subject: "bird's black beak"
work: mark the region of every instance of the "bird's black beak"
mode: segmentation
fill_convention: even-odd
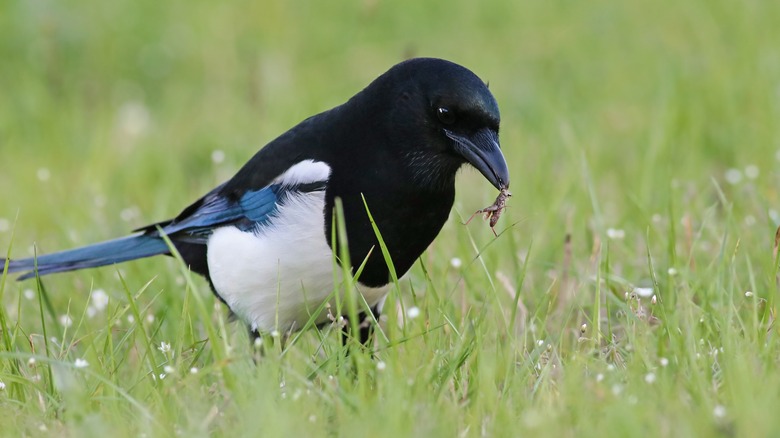
[[[455,142],[455,151],[462,156],[469,163],[477,169],[499,190],[508,188],[510,183],[508,170],[506,161],[501,151],[498,139],[498,134],[495,130],[488,128],[483,128],[470,135],[462,135],[448,130],[444,130],[445,134]]]

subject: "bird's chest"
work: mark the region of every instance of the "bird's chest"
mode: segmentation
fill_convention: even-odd
[[[369,217],[369,213],[392,260],[394,269],[399,277],[405,274],[431,243],[438,234],[448,217],[454,200],[454,189],[435,192],[409,189],[401,190],[390,187],[382,189],[369,188],[359,193],[346,193],[342,194],[351,258],[353,266],[358,266],[368,258],[360,279],[365,284],[375,286],[386,284],[389,278],[389,269],[380,249],[380,242]]]
[[[323,302],[330,300],[335,307],[333,256],[325,236],[325,212],[324,191],[296,195],[279,207],[272,220],[254,230],[243,231],[233,226],[227,226],[215,230],[208,242],[208,260],[210,276],[217,292],[233,311],[253,328],[263,332],[275,330],[284,331],[301,329],[312,317],[318,324],[327,321],[327,312],[316,312]],[[370,306],[376,305],[385,295],[386,288],[358,287]]]

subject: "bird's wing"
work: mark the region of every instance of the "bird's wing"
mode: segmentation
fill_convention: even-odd
[[[251,229],[271,220],[278,208],[288,196],[297,193],[304,193],[325,190],[331,168],[324,163],[311,160],[304,160],[292,166],[264,187],[252,190],[246,190],[241,193],[226,193],[223,185],[216,188],[186,209],[172,221],[151,225],[139,230],[151,234],[157,233],[158,226],[175,240],[196,243],[205,243],[212,230],[221,226],[234,225],[242,229]]]
[[[150,225],[138,230],[136,234],[79,248],[28,258],[8,261],[8,273],[23,272],[19,280],[36,276],[101,266],[168,253],[169,247],[160,237],[159,229],[169,236],[177,247],[188,244],[205,245],[213,230],[222,226],[233,225],[243,230],[252,230],[273,219],[274,215],[287,198],[298,194],[325,190],[331,168],[324,163],[311,160],[304,160],[288,167],[275,177],[271,177],[266,185],[260,188],[239,190],[225,190],[225,185],[218,187],[190,206],[173,220]],[[0,271],[7,260],[0,258]],[[190,265],[194,264],[197,260],[189,260]]]

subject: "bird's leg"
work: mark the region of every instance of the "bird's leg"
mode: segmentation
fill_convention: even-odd
[[[376,306],[370,309],[373,316],[373,318],[369,316],[366,312],[362,312],[357,316],[359,320],[359,332],[358,334],[361,345],[368,347],[373,339],[374,326],[373,321],[378,319],[380,315],[379,308]],[[346,345],[347,339],[350,334],[350,329],[351,325],[347,322],[342,329],[342,345]]]
[[[265,346],[263,342],[263,337],[257,329],[250,326],[248,326],[249,335],[250,343],[250,347],[254,350],[252,355],[254,363],[257,364],[265,355]]]
[[[374,326],[373,321],[378,321],[380,314],[378,307],[374,306],[371,310],[373,317],[368,317],[370,316],[362,312],[361,317],[361,322],[359,326],[360,333],[359,338],[362,345],[368,345],[373,339],[374,330]]]

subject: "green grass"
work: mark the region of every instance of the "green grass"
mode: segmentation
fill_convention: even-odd
[[[378,2],[242,2],[168,1],[55,2],[11,0],[0,5],[0,251],[18,257],[96,242],[169,217],[236,171],[258,148],[305,117],[342,102],[396,62],[410,55],[440,56],[464,64],[489,82],[502,110],[502,144],[511,169],[513,196],[494,236],[483,221],[461,224],[473,211],[490,203],[497,193],[475,170],[461,172],[452,219],[389,300],[373,360],[364,351],[345,356],[336,330],[308,331],[286,345],[268,340],[261,361],[241,325],[230,322],[204,284],[169,257],[45,278],[42,287],[3,275],[0,285],[0,435],[5,436],[476,436],[775,436],[780,434],[780,345],[777,326],[778,260],[773,253],[780,216],[780,26],[780,3],[769,1],[672,1]],[[652,288],[657,300],[631,295],[635,287]],[[105,308],[95,309],[104,293],[110,298]]]

